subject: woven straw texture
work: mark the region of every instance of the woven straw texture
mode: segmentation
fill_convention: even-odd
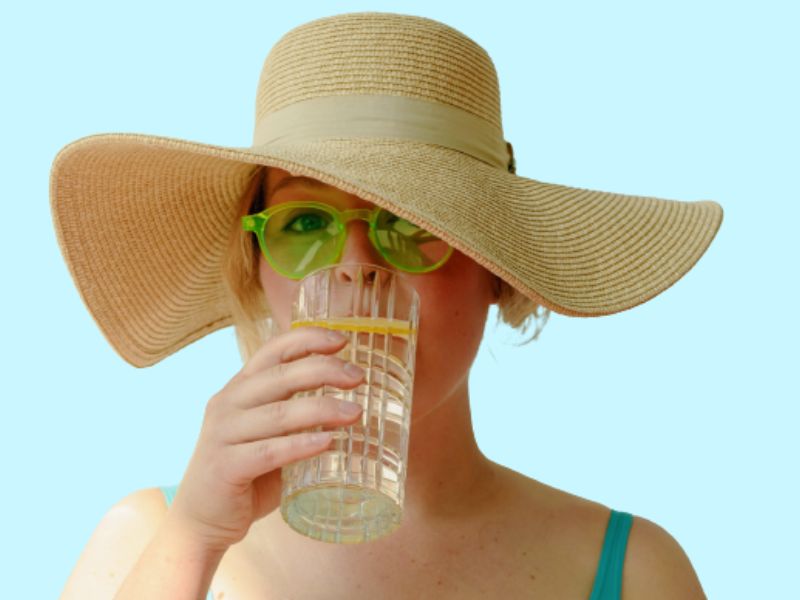
[[[319,96],[366,94],[400,95],[429,100],[457,107],[485,120],[501,130],[499,87],[495,68],[488,54],[472,40],[451,27],[429,19],[399,15],[367,13],[347,15],[313,21],[295,28],[274,45],[263,66],[256,102],[256,120],[293,103]]]
[[[722,224],[721,205],[709,200],[692,202],[611,193],[542,182],[507,172],[445,147],[397,139],[329,139],[234,148],[149,135],[112,133],[85,137],[64,147],[54,159],[51,175],[51,204],[58,241],[82,299],[108,340],[124,359],[136,366],[149,366],[197,339],[232,322],[224,298],[221,265],[242,194],[262,164],[324,181],[390,210],[433,232],[540,304],[564,315],[592,317],[616,313],[644,303],[676,283],[703,255]],[[300,101],[331,94],[400,94],[448,104],[480,117],[502,132],[497,77],[488,55],[471,40],[449,27],[428,19],[378,13],[364,13],[323,18],[292,30],[277,43],[264,63],[256,99],[256,118]]]

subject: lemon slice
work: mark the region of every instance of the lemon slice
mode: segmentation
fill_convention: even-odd
[[[410,336],[412,330],[411,323],[406,320],[357,316],[358,317],[338,317],[327,319],[323,319],[296,321],[290,324],[291,329],[306,326],[315,326],[342,331],[361,332],[380,334],[389,334],[406,338]]]

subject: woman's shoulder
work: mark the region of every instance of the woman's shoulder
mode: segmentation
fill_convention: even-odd
[[[528,520],[540,535],[539,539],[548,540],[549,551],[559,554],[563,552],[573,560],[571,567],[596,572],[603,547],[615,541],[607,538],[613,508],[596,501],[576,495],[508,469],[504,476],[519,490],[520,510],[527,504],[530,508]],[[649,519],[629,512],[632,517],[627,539],[615,542],[624,544],[623,580],[624,600],[671,598],[701,599],[705,597],[697,575],[687,555],[679,543],[664,527]],[[616,511],[625,512],[616,507]]]
[[[539,517],[546,522],[557,523],[564,534],[572,531],[585,534],[588,530],[597,533],[598,528],[604,530],[611,513],[611,508],[601,503],[560,489],[501,465],[496,465],[499,480],[506,491],[504,501],[514,503],[517,509],[524,512],[532,519]]]
[[[107,521],[137,523],[144,537],[150,532],[154,532],[162,521],[168,510],[168,504],[163,487],[150,487],[135,490],[128,493],[111,505],[102,520]]]
[[[700,600],[706,598],[697,574],[688,556],[678,541],[662,526],[644,517],[635,516],[630,530],[625,559],[625,569],[623,573],[623,586],[626,591],[625,600],[641,598],[656,600],[675,598],[685,598],[689,600]]]
[[[62,598],[112,597],[119,588],[158,528],[167,511],[164,495],[158,487],[142,489],[129,493],[114,503],[102,517],[92,533],[62,591]]]
[[[106,518],[138,523],[143,537],[149,539],[159,527],[167,513],[170,500],[170,486],[156,487],[141,488],[130,492],[115,503],[108,511]]]
[[[494,486],[497,491],[492,497],[492,508],[485,513],[512,536],[528,556],[555,557],[549,567],[555,569],[560,562],[565,570],[578,571],[593,570],[603,539],[610,514],[610,508],[600,503],[557,488],[505,466],[494,463]]]
[[[164,517],[168,510],[168,505],[178,486],[156,486],[154,487],[141,488],[133,491],[119,501],[119,506],[124,506],[137,511],[142,515],[146,517],[153,517],[158,523]]]

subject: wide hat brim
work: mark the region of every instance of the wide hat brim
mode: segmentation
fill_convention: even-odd
[[[440,237],[539,304],[563,315],[589,317],[613,314],[642,304],[669,288],[694,266],[715,237],[723,218],[722,206],[713,201],[683,201],[598,191],[538,181],[504,171],[458,151],[431,144],[403,140],[347,139],[272,143],[254,147],[228,147],[144,134],[112,133],[87,136],[63,147],[53,161],[50,185],[51,207],[59,245],[82,299],[108,341],[125,360],[138,368],[152,365],[199,338],[232,323],[223,283],[223,261],[232,227],[236,226],[242,197],[260,167],[272,166],[323,181],[399,214]]]

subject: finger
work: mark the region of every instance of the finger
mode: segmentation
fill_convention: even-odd
[[[347,341],[347,337],[335,331],[321,327],[313,327],[309,326],[296,328],[275,337],[262,346],[251,358],[239,373],[243,376],[247,377],[283,362],[288,362],[308,356],[314,353],[332,353],[342,348]]]
[[[235,417],[227,420],[221,433],[223,440],[229,444],[245,443],[295,433],[318,426],[335,427],[351,425],[361,417],[363,410],[359,404],[329,396],[296,398],[267,404],[242,411],[238,411]]]
[[[234,406],[245,409],[273,402],[288,400],[297,392],[314,390],[326,385],[342,389],[352,389],[362,383],[365,377],[363,370],[357,374],[351,374],[344,368],[351,363],[336,356],[322,355],[316,354],[285,363],[280,363],[266,370],[257,373],[246,379],[239,381],[235,390],[231,390]]]
[[[266,439],[238,445],[231,447],[232,458],[228,463],[233,472],[232,477],[238,481],[251,481],[264,474],[282,467],[293,462],[314,456],[329,447],[332,439],[332,432],[305,432]]]

